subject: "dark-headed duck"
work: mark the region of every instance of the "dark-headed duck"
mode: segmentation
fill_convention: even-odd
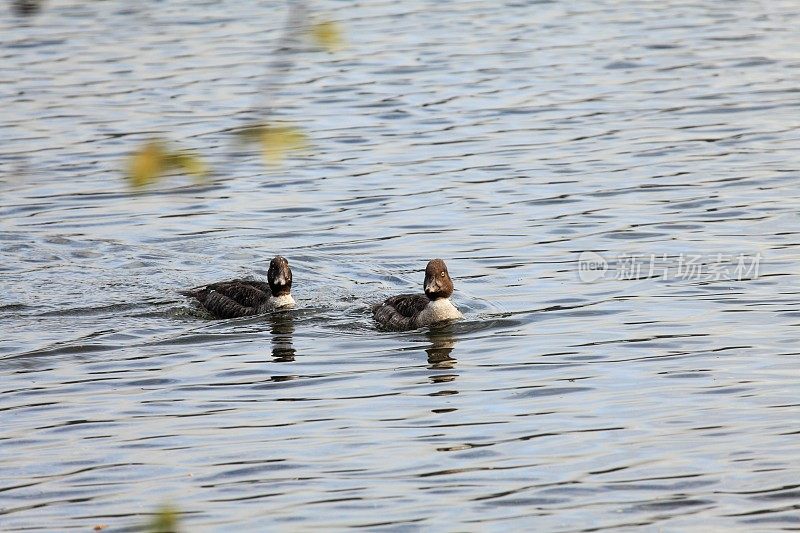
[[[281,256],[276,256],[271,260],[269,269],[267,282],[237,279],[229,281],[210,284],[181,292],[186,296],[196,298],[204,308],[217,318],[231,318],[255,315],[294,305],[295,301],[290,293],[292,284],[292,273],[287,260]]]
[[[400,330],[413,329],[430,325],[439,322],[463,318],[463,316],[449,299],[453,292],[453,284],[448,272],[445,262],[441,259],[433,259],[427,264],[423,286],[425,294],[404,294],[391,297],[381,303],[374,306],[372,310],[375,320],[382,326],[388,329]]]

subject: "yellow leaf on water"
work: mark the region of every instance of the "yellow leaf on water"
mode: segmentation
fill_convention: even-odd
[[[171,149],[163,140],[150,140],[143,145],[130,156],[127,178],[133,187],[139,189],[154,183],[170,171],[178,171],[192,176],[198,179],[205,177],[208,172],[207,167],[197,155],[192,152],[184,150],[179,151]]]
[[[259,124],[254,124],[238,129],[234,130],[234,133],[238,139],[242,142],[255,142],[260,141],[264,126]]]
[[[299,128],[290,124],[272,124],[256,123],[234,131],[237,137],[242,143],[258,143],[262,153],[265,163],[272,166],[280,165],[290,152],[298,152],[307,148],[309,144],[306,134]]]
[[[341,49],[343,46],[343,39],[341,30],[339,24],[333,21],[322,21],[312,25],[310,32],[313,39],[319,47],[331,52]]]
[[[178,513],[174,508],[167,506],[162,506],[152,518],[146,529],[147,533],[178,533]]]
[[[133,187],[139,188],[143,187],[157,180],[164,172],[166,165],[166,159],[167,151],[162,141],[150,141],[145,144],[132,155],[129,162],[129,170],[128,177]]]
[[[295,127],[286,125],[276,125],[274,126],[266,126],[262,128],[260,139],[262,147],[262,153],[266,162],[273,165],[282,163],[283,159],[287,156],[288,152],[299,151],[307,147],[308,143],[307,137],[302,131]]]
[[[181,152],[176,152],[170,155],[170,166],[196,178],[198,180],[203,178],[207,175],[208,171],[207,167],[199,157],[192,153],[187,151],[183,151]]]

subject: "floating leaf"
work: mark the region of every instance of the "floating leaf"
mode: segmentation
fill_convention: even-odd
[[[178,533],[178,514],[176,510],[169,506],[162,506],[151,519],[146,529],[147,533]]]
[[[168,159],[170,168],[178,169],[196,178],[204,178],[208,172],[206,166],[198,156],[188,151],[171,153]]]
[[[162,140],[151,140],[146,143],[131,156],[129,164],[128,178],[133,188],[140,188],[150,185],[155,182],[168,172],[176,170],[197,178],[203,178],[207,173],[207,168],[198,156],[189,151],[179,151],[173,150]]]
[[[150,141],[145,144],[131,156],[128,178],[134,187],[139,188],[146,186],[155,181],[164,173],[167,151],[163,142],[159,141]]]
[[[286,125],[278,125],[274,126],[267,126],[262,129],[260,137],[262,148],[262,153],[265,159],[268,164],[280,164],[286,156],[288,152],[301,150],[307,147],[308,143],[307,137],[302,131],[295,127]]]
[[[319,47],[331,52],[341,49],[343,46],[343,39],[341,30],[339,24],[333,21],[322,21],[312,25],[310,29],[310,33],[313,40]]]
[[[256,124],[237,130],[236,134],[241,141],[251,143],[258,143],[265,161],[269,165],[280,165],[290,152],[300,151],[308,147],[308,138],[300,129],[295,126],[287,124]]]
[[[234,134],[243,142],[259,142],[261,137],[264,126],[256,124],[256,125],[247,126],[239,129],[234,130]]]

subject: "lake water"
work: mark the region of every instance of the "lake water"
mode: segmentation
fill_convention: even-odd
[[[5,4],[0,19],[3,78],[0,84],[0,285],[0,531],[132,530],[164,501],[180,509],[186,531],[346,529],[595,531],[604,529],[773,531],[800,529],[800,223],[800,16],[794,1],[319,2],[311,13],[339,21],[348,46],[335,52],[302,48],[290,55],[294,65],[280,80],[266,80],[287,7],[278,2],[87,2],[52,0],[35,17],[17,18]],[[209,321],[175,290],[242,275],[265,275],[269,259],[280,252],[294,267],[296,311],[236,320]],[[392,293],[420,290],[426,260],[446,258],[466,320],[446,328],[395,333],[376,331],[368,305]],[[127,154],[153,135],[199,151],[215,172],[205,184],[172,175],[141,194],[131,193],[123,177]],[[305,129],[313,148],[278,168],[265,168],[258,154],[238,147],[229,133],[266,106]],[[581,253],[607,270],[578,270]]]

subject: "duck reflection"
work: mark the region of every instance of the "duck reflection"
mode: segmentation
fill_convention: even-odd
[[[271,326],[270,332],[272,335],[271,341],[272,347],[272,354],[275,362],[293,362],[295,359],[296,350],[294,349],[292,340],[294,331],[294,315],[290,312],[277,312],[269,315],[269,319]]]
[[[456,343],[456,339],[453,335],[453,326],[450,324],[439,327],[430,329],[426,334],[431,344],[425,351],[428,355],[429,368],[437,370],[446,370],[453,369],[457,361],[451,356]]]
[[[43,0],[14,0],[12,4],[12,11],[17,16],[32,16],[39,12]]]

